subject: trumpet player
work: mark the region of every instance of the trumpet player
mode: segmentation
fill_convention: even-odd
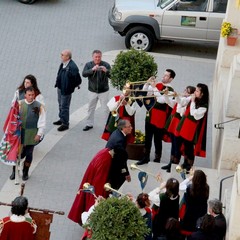
[[[179,123],[186,109],[186,102],[191,100],[191,94],[193,94],[195,90],[195,87],[191,86],[187,86],[182,95],[182,97],[175,93],[175,98],[173,99],[166,95],[165,96],[166,101],[168,104],[172,109],[171,115],[170,115],[168,119],[165,127],[169,133],[171,138],[171,147],[170,162],[166,165],[162,167],[162,169],[168,171],[166,172],[171,172],[171,167],[172,163],[177,164],[179,164],[182,155],[181,148],[183,140],[182,139],[179,135],[178,131],[176,130]]]
[[[107,105],[108,108],[110,112],[106,124],[104,131],[101,138],[107,141],[109,138],[112,132],[117,129],[117,122],[121,119],[129,120],[132,126],[132,132],[128,135],[127,136],[127,143],[133,143],[135,139],[135,114],[137,106],[137,105],[136,101],[131,102],[127,100],[130,95],[130,87],[125,86],[121,95],[113,96],[115,97],[111,98]]]
[[[150,160],[150,155],[152,143],[152,139],[154,138],[155,152],[155,157],[153,161],[158,163],[161,161],[162,151],[162,140],[166,141],[170,141],[170,139],[167,135],[167,133],[164,127],[166,123],[167,117],[170,115],[171,109],[166,103],[165,99],[162,92],[160,94],[160,91],[166,90],[170,91],[174,91],[170,84],[176,76],[175,72],[171,69],[166,69],[163,75],[162,81],[158,84],[155,77],[150,77],[142,89],[148,91],[148,95],[152,95],[156,96],[157,102],[156,100],[153,104],[149,106],[148,99],[144,99],[144,104],[147,110],[147,113],[145,121],[145,145],[144,154],[143,158],[136,163],[139,165],[147,164]]]

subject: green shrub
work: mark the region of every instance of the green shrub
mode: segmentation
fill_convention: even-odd
[[[90,228],[92,231],[92,239],[97,240],[143,240],[145,235],[150,231],[148,230],[145,219],[142,217],[140,212],[136,205],[126,197],[120,199],[112,197],[100,202],[96,207],[92,214],[90,215],[88,223],[83,226],[86,228]]]
[[[111,82],[112,86],[118,89],[122,89],[126,82],[128,81],[132,82],[141,81],[146,81],[149,77],[154,76],[157,74],[157,65],[154,60],[154,57],[150,55],[146,52],[133,49],[124,52],[122,51],[117,55],[111,70]]]

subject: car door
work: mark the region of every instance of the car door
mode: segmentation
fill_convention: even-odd
[[[164,11],[162,19],[161,28],[161,37],[164,38],[188,39],[191,40],[191,39],[206,40],[207,38],[207,33],[209,22],[209,11],[208,13],[209,0],[181,0],[183,1],[178,1],[169,9]]]
[[[207,36],[207,40],[214,41],[218,41],[220,36],[220,31],[222,22],[225,17],[225,14],[227,6],[227,0],[212,0],[211,5],[209,8],[210,14],[209,18]]]

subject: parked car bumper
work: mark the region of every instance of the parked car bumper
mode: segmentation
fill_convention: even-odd
[[[114,31],[116,31],[120,33],[121,35],[125,35],[124,32],[124,31],[129,24],[128,22],[124,22],[118,21],[115,20],[112,12],[112,7],[109,11],[108,16],[108,20],[110,25],[113,27]]]

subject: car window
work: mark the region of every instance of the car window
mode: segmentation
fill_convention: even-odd
[[[224,13],[226,12],[227,4],[227,0],[214,0],[213,11],[214,12]]]
[[[169,10],[190,11],[199,11],[203,12],[206,11],[208,2],[208,0],[181,0]]]
[[[162,9],[164,8],[173,2],[175,1],[173,0],[159,0],[158,3],[158,5],[156,5]]]

